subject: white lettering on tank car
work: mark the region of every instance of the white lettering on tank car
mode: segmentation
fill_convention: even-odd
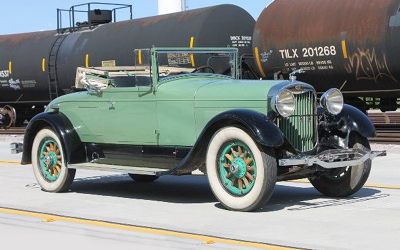
[[[230,40],[231,40],[232,47],[248,47],[252,45],[252,36],[248,36],[240,35],[238,36],[230,36]]]
[[[337,55],[337,51],[336,46],[333,45],[329,46],[322,46],[303,48],[301,50],[301,54],[297,53],[300,51],[297,49],[283,49],[279,50],[282,59],[288,59],[307,58],[322,57],[333,56]]]
[[[282,59],[292,59],[299,58],[298,54],[297,49],[293,49],[289,50],[290,49],[286,49],[282,50],[279,50],[279,51],[281,54]]]
[[[9,76],[9,70],[1,70],[0,73],[0,78],[8,78]]]

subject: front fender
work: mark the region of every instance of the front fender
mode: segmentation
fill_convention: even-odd
[[[264,114],[251,110],[238,109],[234,110],[227,111],[218,115],[211,120],[206,126],[203,130],[199,138],[207,136],[211,133],[213,134],[222,127],[228,126],[232,124],[236,124],[239,125],[248,132],[251,137],[259,144],[268,147],[281,147],[284,143],[284,136],[280,129]]]
[[[209,142],[214,134],[221,128],[229,126],[238,126],[246,131],[253,139],[256,143],[263,147],[276,148],[281,147],[285,141],[285,137],[279,128],[264,114],[250,110],[238,109],[224,112],[219,114],[209,121],[201,133],[192,149],[177,167],[174,171],[177,174],[185,174],[202,166],[204,163]]]
[[[376,136],[376,131],[374,126],[368,116],[356,108],[350,105],[344,105],[342,112],[336,116],[328,116],[324,121],[320,123],[321,132],[320,137],[327,137],[324,135],[324,131],[328,131],[328,135],[332,133],[335,134],[345,134],[349,135],[354,132],[366,138],[371,138]],[[324,112],[320,108],[319,113],[321,114]]]
[[[356,132],[362,136],[366,138],[371,138],[376,136],[376,131],[374,126],[368,116],[358,109],[350,105],[345,104],[343,109],[341,113],[336,117],[337,121],[343,124],[342,130],[345,131]]]
[[[23,147],[23,153],[21,163],[24,165],[32,163],[31,156],[32,145],[35,137],[38,132],[42,129],[46,127],[52,128],[54,132],[58,135],[62,144],[66,158],[67,163],[78,163],[86,161],[86,156],[84,147],[79,137],[72,124],[69,120],[64,114],[56,112],[51,112],[49,113],[41,113],[32,118],[27,127],[25,133]]]

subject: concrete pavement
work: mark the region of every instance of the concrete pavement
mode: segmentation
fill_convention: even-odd
[[[153,183],[147,184],[133,182],[127,175],[105,172],[79,171],[69,193],[52,194],[41,191],[34,178],[31,168],[14,164],[0,163],[0,207],[19,209],[60,215],[140,226],[247,241],[303,248],[320,249],[399,249],[400,243],[400,146],[373,146],[378,149],[387,149],[389,153],[388,157],[375,160],[369,183],[372,187],[366,187],[353,196],[346,199],[332,199],[321,196],[309,183],[295,183],[287,182],[279,183],[269,204],[263,210],[253,213],[241,213],[227,211],[217,202],[208,186],[207,178],[203,176],[188,176],[182,177],[166,176]],[[138,247],[142,249],[248,249],[252,246],[207,242],[179,237],[142,233],[60,221],[46,221],[21,215],[5,214],[0,212],[0,241],[8,246],[15,244],[47,248],[42,242],[49,242],[49,246],[63,240],[62,247],[88,246],[99,249]],[[13,156],[8,153],[8,143],[19,138],[3,138],[0,142],[0,160],[18,160],[18,156]],[[382,188],[391,185],[392,189]]]

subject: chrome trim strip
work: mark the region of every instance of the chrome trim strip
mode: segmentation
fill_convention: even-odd
[[[368,160],[372,160],[377,157],[386,156],[386,151],[367,151],[351,149],[336,149],[332,150],[327,150],[317,155],[313,156],[296,156],[291,158],[281,159],[279,161],[279,166],[309,166],[318,165],[323,168],[328,169],[341,168],[351,166],[356,166],[362,164]]]
[[[76,169],[96,170],[103,171],[117,172],[124,173],[136,174],[145,175],[156,175],[158,176],[171,173],[170,172],[170,170],[166,169],[147,168],[137,167],[131,167],[115,165],[104,164],[92,163],[83,163],[79,164],[69,164],[67,168]]]

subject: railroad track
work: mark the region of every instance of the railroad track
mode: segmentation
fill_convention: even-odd
[[[377,137],[373,138],[370,139],[370,142],[385,144],[400,144],[400,131],[381,131],[377,130]]]
[[[400,144],[400,124],[395,125],[391,124],[375,124],[377,136],[374,138],[370,139],[371,142],[389,144]]]
[[[377,132],[377,137],[370,139],[370,141],[375,143],[396,144],[400,144],[400,112],[389,112],[387,113],[370,113],[369,116],[372,121],[375,125]],[[15,127],[5,130],[0,128],[0,134],[13,135],[17,135],[24,134],[26,128],[22,127]]]
[[[9,129],[0,129],[0,134],[11,135],[15,135],[24,134],[25,130],[25,127],[13,127]]]
[[[375,125],[377,132],[377,137],[371,139],[370,141],[372,142],[390,144],[400,144],[400,112],[389,112],[385,113],[369,113],[369,117]]]

